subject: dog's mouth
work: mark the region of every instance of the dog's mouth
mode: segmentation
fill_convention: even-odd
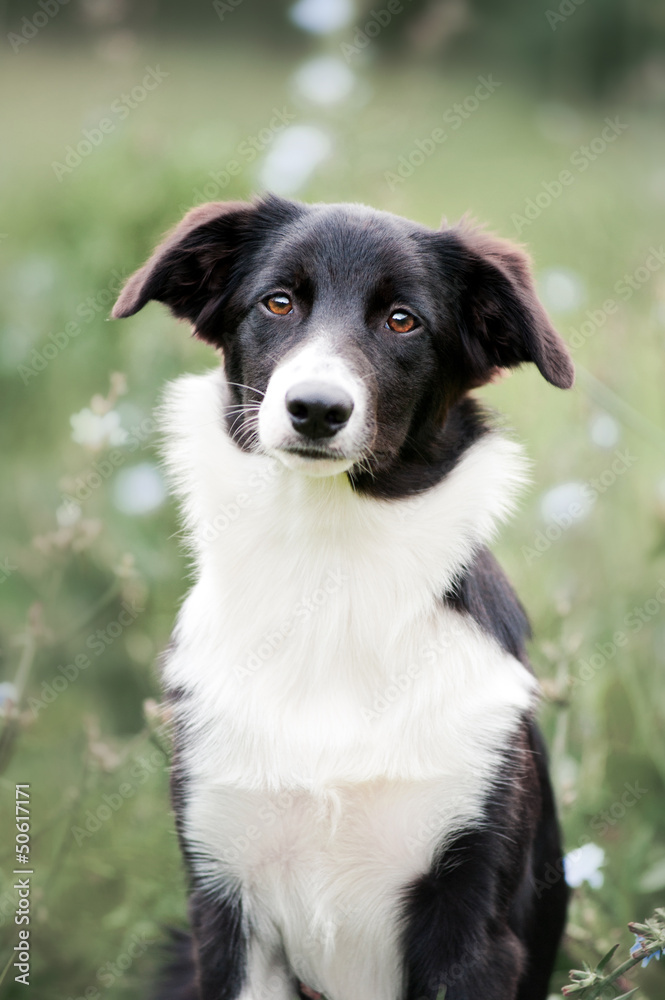
[[[320,460],[320,459],[339,460],[349,460],[347,456],[334,449],[323,446],[311,445],[302,444],[304,445],[286,445],[279,449],[280,451],[300,456],[307,459]]]
[[[288,468],[294,471],[299,471],[317,477],[336,475],[349,470],[357,461],[357,456],[351,456],[333,448],[306,443],[301,444],[286,444],[273,450],[273,454]]]

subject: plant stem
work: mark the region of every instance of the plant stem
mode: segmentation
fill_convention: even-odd
[[[584,1000],[597,1000],[601,997],[603,992],[607,987],[615,982],[629,970],[637,965],[646,957],[645,953],[636,956],[632,956],[614,970],[600,983],[591,987],[591,991]],[[654,947],[654,951],[659,950],[659,948]]]

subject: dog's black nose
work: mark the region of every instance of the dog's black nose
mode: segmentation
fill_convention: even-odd
[[[318,439],[332,436],[346,425],[351,415],[354,405],[350,396],[343,388],[316,381],[305,381],[294,386],[286,393],[286,405],[293,427],[302,435],[311,439]]]

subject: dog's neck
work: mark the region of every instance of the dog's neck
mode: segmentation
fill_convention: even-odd
[[[526,463],[519,446],[494,432],[487,432],[459,454],[457,460],[440,482],[418,495],[398,500],[383,500],[355,491],[346,474],[318,479],[286,469],[277,459],[240,450],[226,432],[223,414],[227,390],[222,372],[216,371],[200,376],[185,376],[170,385],[162,413],[167,442],[165,455],[176,493],[181,497],[186,524],[199,567],[215,564],[225,578],[237,581],[247,575],[260,576],[271,555],[280,552],[281,576],[286,582],[289,571],[305,576],[341,561],[375,560],[377,575],[390,566],[395,585],[420,580],[440,596],[479,548],[491,540],[499,523],[511,513],[517,493],[526,481]]]

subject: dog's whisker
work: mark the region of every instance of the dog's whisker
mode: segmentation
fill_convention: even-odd
[[[227,381],[228,385],[246,389],[257,394],[261,396],[265,396],[265,392],[255,387],[250,386],[242,383]]]

